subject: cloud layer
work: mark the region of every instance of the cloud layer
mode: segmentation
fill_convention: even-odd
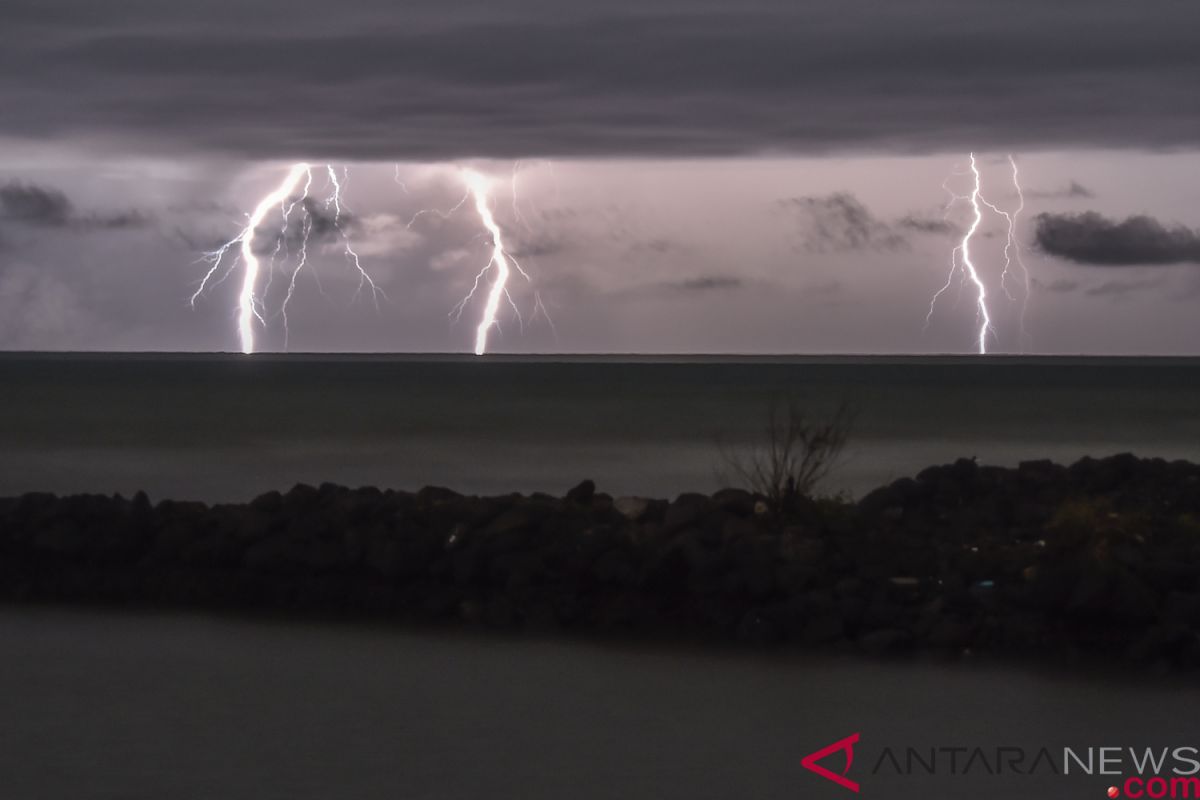
[[[54,227],[66,226],[70,221],[74,212],[72,204],[65,194],[58,190],[25,183],[14,182],[0,187],[0,218],[13,222]]]
[[[1079,263],[1103,266],[1162,265],[1185,263],[1200,263],[1200,232],[1181,225],[1167,226],[1152,217],[1137,214],[1118,222],[1091,211],[1075,214],[1041,213],[1035,219],[1035,242],[1044,252]]]
[[[801,247],[811,253],[843,252],[868,249],[891,250],[906,246],[906,240],[878,218],[855,196],[847,192],[836,192],[830,195],[789,198],[779,201],[779,206],[797,216],[796,222],[801,236]]]
[[[0,79],[6,110],[0,135],[20,139],[78,139],[123,148],[218,151],[248,157],[435,160],[479,156],[659,155],[676,156],[762,152],[917,151],[1081,145],[1194,146],[1200,118],[1194,87],[1200,83],[1200,3],[1181,1],[1144,5],[1121,0],[928,0],[919,4],[868,0],[748,0],[744,3],[668,0],[462,2],[350,0],[335,7],[313,0],[212,1],[205,4],[153,3],[146,0],[10,0],[5,4]]]

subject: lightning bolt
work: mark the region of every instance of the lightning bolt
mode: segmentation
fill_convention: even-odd
[[[972,220],[960,243],[952,250],[950,271],[946,283],[933,295],[924,326],[928,327],[938,299],[950,286],[956,273],[961,272],[966,280],[970,281],[976,288],[977,320],[979,324],[978,335],[978,353],[987,354],[987,337],[991,329],[991,318],[987,301],[987,290],[972,260],[970,248],[971,242],[982,221],[981,177],[976,162],[975,155],[970,153],[970,173],[973,177],[973,186],[969,195],[959,195],[947,188],[953,197],[947,207],[960,200],[968,201],[972,209]]]
[[[495,218],[491,203],[491,180],[475,169],[463,168],[461,173],[465,186],[464,194],[456,204],[447,210],[424,208],[417,211],[406,226],[410,229],[421,217],[431,214],[444,220],[449,218],[470,200],[484,230],[471,240],[485,236],[491,239],[490,257],[476,274],[469,290],[447,314],[452,323],[457,323],[488,277],[492,275],[480,320],[476,328],[474,351],[476,355],[486,354],[490,330],[500,326],[498,316],[502,300],[511,308],[520,328],[524,331],[526,319],[515,302],[509,288],[509,279],[514,271],[531,284],[532,278],[515,257],[506,248],[501,227]],[[540,292],[534,290],[533,295],[533,309],[528,321],[543,318],[557,339],[557,330]],[[528,227],[519,210],[515,183],[521,161],[513,165],[512,176],[513,217],[520,223]],[[395,179],[400,183],[398,170]]]
[[[359,282],[354,298],[358,298],[366,286],[370,286],[373,301],[378,311],[378,298],[382,296],[387,300],[386,296],[362,266],[358,253],[354,250],[350,239],[341,223],[343,208],[342,196],[343,184],[339,179],[336,171],[331,165],[327,165],[327,172],[333,191],[327,202],[327,206],[332,203],[335,210],[334,224],[343,242],[345,255],[348,261],[353,265],[359,276]],[[348,176],[348,172],[343,172],[344,176]]]
[[[505,250],[501,230],[494,218],[489,202],[489,180],[476,170],[466,169],[464,175],[469,193],[473,197],[475,209],[483,225],[493,240],[490,260],[477,275],[471,290],[459,305],[459,311],[474,294],[485,274],[495,267],[496,273],[488,292],[481,320],[477,326],[474,351],[477,356],[486,353],[489,330],[497,324],[496,317],[502,297],[506,297],[516,311],[515,305],[507,291],[507,283],[511,272],[510,263],[528,280],[527,275]],[[523,320],[518,312],[518,318],[523,328]]]
[[[308,264],[308,243],[312,228],[312,219],[305,202],[309,197],[314,177],[312,164],[302,162],[292,165],[282,182],[261,199],[237,235],[215,250],[204,253],[200,259],[210,265],[189,301],[193,309],[197,299],[209,286],[223,281],[239,264],[243,266],[242,286],[238,296],[237,328],[242,352],[248,355],[255,351],[254,322],[265,325],[265,303],[256,292],[262,265],[254,247],[260,228],[273,208],[279,206],[282,222],[270,260],[270,272],[263,294],[269,291],[277,258],[285,240],[293,211],[299,205],[304,215],[298,262],[292,270],[286,294],[278,313],[283,319],[286,346],[290,334],[287,311],[295,292],[298,275]],[[342,196],[347,172],[344,168],[341,179],[332,165],[325,165],[332,192],[325,202],[326,208],[334,207],[334,225],[342,242],[345,255],[359,275],[358,297],[368,285],[378,309],[378,298],[386,296],[363,267],[342,221],[344,207]],[[221,277],[214,280],[223,263],[229,263]],[[227,259],[231,252],[237,252],[233,259]]]
[[[1026,324],[1028,306],[1031,295],[1031,276],[1022,256],[1018,233],[1018,221],[1025,204],[1018,168],[1014,157],[1010,154],[1007,158],[1011,168],[1012,181],[1018,200],[1018,205],[1011,213],[1001,209],[981,196],[980,201],[994,212],[1004,217],[1007,223],[1007,237],[1004,251],[1005,265],[1001,277],[1001,286],[1010,300],[1014,299],[1008,288],[1009,275],[1014,259],[1022,274],[1023,282],[1019,323],[1022,346],[1027,341]]]
[[[295,204],[288,205],[287,200],[292,196],[303,178],[307,178],[304,191],[305,197],[312,180],[312,169],[309,164],[303,162],[293,165],[282,182],[272,191],[262,198],[237,236],[215,250],[204,254],[203,259],[211,265],[189,302],[193,307],[230,251],[237,247],[238,254],[225,276],[241,262],[244,266],[243,284],[238,299],[238,309],[237,326],[243,354],[253,353],[255,343],[253,325],[254,320],[264,321],[259,309],[255,290],[261,265],[253,247],[258,229],[271,209],[277,205],[281,208],[286,224],[289,211]]]

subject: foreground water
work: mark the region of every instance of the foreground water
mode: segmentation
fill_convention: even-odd
[[[1198,746],[1193,715],[1200,689],[1154,681],[1075,679],[1009,669],[813,660],[745,653],[715,655],[503,639],[444,637],[370,629],[250,623],[187,617],[144,617],[9,609],[0,611],[0,706],[0,770],[5,798],[257,800],[463,798],[688,798],[850,797],[850,793],[801,768],[801,757],[851,733],[862,734],[850,774],[868,796],[903,798],[951,797],[1102,798],[1114,776],[988,774],[980,765],[954,776],[944,761],[937,775],[897,775],[890,766],[872,774],[884,749],[982,747],[994,761],[996,747],[1046,748],[1060,761],[1062,749]],[[836,753],[826,764],[839,773],[844,762]]]
[[[1192,359],[941,358],[649,359],[170,355],[7,355],[0,358],[0,496],[29,491],[150,493],[154,497],[237,501],[300,481],[410,488],[437,483],[475,494],[541,490],[559,493],[586,476],[610,493],[667,495],[717,487],[722,452],[758,436],[770,397],[797,394],[819,414],[845,399],[859,411],[848,454],[828,488],[859,493],[927,466],[965,456],[1000,465],[1046,456],[1061,461],[1128,450],[1146,456],[1200,459],[1200,361]]]

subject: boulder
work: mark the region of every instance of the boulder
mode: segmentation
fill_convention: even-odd
[[[595,482],[587,478],[566,492],[566,501],[581,505],[587,505],[591,502],[596,490]]]
[[[896,628],[885,628],[861,635],[857,638],[857,644],[862,651],[873,656],[894,655],[911,649],[913,642],[913,637],[911,633],[905,630]]]
[[[649,498],[629,496],[617,497],[613,505],[617,512],[630,521],[637,522],[643,519],[646,515],[652,502]]]
[[[712,495],[711,500],[714,507],[731,514],[741,517],[748,517],[754,514],[756,499],[750,492],[735,488],[726,488],[718,491]]]
[[[711,501],[707,496],[695,493],[687,493],[679,496],[667,509],[663,521],[663,528],[667,533],[691,526],[698,526],[702,518],[711,506]]]

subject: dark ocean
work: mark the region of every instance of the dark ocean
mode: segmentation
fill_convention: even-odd
[[[1129,450],[1143,456],[1200,459],[1200,359],[903,357],[741,358],[423,356],[3,354],[0,362],[0,496],[30,491],[150,493],[151,497],[233,502],[304,481],[412,489],[433,483],[483,495],[535,490],[559,493],[586,477],[611,494],[665,495],[716,488],[723,468],[722,454],[760,436],[771,397],[797,397],[819,417],[844,400],[858,413],[847,453],[824,489],[861,494],[882,483],[961,456],[1004,465],[1039,457],[1065,461]]]
[[[974,800],[1096,800],[1137,770],[1128,751],[1200,746],[1194,718],[1200,691],[1190,679],[1146,676],[1103,677],[1078,664],[1071,674],[962,663],[951,665],[772,655],[746,650],[724,653],[478,636],[448,636],[349,626],[241,622],[218,618],[0,609],[0,702],[0,797],[22,800],[756,800],[863,798]],[[848,775],[862,786],[858,796],[802,768],[802,757],[854,733],[861,734]],[[928,760],[930,748],[962,748],[954,771],[945,750],[934,774],[900,774],[882,755],[890,748],[903,769],[909,747]],[[1085,757],[1105,746],[1111,775],[1061,774],[1064,746]],[[1027,770],[1043,747],[1056,760],[1058,773],[1043,766],[1032,775],[996,770],[998,748],[1020,749]],[[820,763],[840,774],[846,761],[838,752]],[[976,747],[984,754],[968,769],[967,762]]]

